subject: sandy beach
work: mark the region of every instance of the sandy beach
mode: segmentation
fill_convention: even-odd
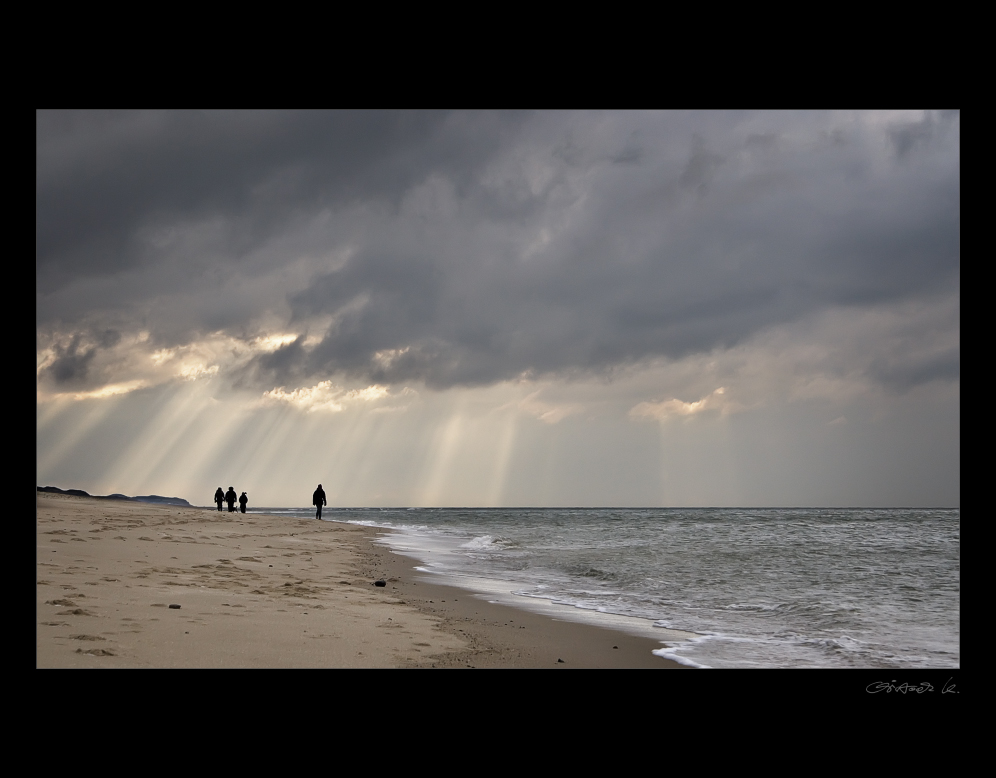
[[[145,667],[234,668],[616,668],[681,669],[681,665],[651,654],[660,642],[493,603],[455,587],[427,582],[412,560],[373,543],[380,530],[340,523],[186,507],[37,493],[36,667],[44,668]]]

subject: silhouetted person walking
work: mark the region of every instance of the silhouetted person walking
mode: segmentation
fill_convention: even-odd
[[[220,486],[219,486],[214,496],[214,499],[217,505],[217,509],[219,512],[222,511],[222,504],[225,499],[225,495]]]
[[[248,500],[246,493],[247,492],[243,492],[239,498],[240,508],[242,514],[246,513],[246,507]]]
[[[315,505],[317,509],[316,515],[316,519],[321,519],[322,507],[323,505],[327,504],[326,496],[321,484],[319,484],[317,489],[313,495],[313,505]]]
[[[230,486],[228,492],[224,495],[228,505],[228,512],[235,512],[235,504],[237,496],[235,492],[233,487]]]

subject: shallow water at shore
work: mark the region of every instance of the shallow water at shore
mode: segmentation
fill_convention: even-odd
[[[960,510],[897,509],[326,509],[322,518],[390,529],[394,534],[383,541],[393,549],[419,559],[425,572],[498,597],[499,589],[523,606],[533,599],[569,605],[588,620],[618,629],[627,624],[653,625],[667,645],[660,653],[689,665],[705,667],[840,667],[959,668]],[[264,508],[260,512],[314,517],[314,509]]]

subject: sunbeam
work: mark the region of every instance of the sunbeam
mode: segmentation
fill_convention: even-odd
[[[37,475],[40,480],[50,479],[50,473],[58,472],[59,466],[64,458],[78,455],[76,451],[77,445],[91,432],[99,429],[101,425],[115,409],[121,400],[118,395],[109,398],[78,400],[57,400],[52,402],[53,409],[45,409],[43,420],[39,420],[37,434],[40,442],[37,466]],[[43,444],[57,425],[57,434],[50,435],[56,439],[47,450]]]
[[[487,494],[487,505],[494,507],[502,506],[511,457],[515,446],[517,427],[517,414],[512,412],[505,414],[499,421],[500,429],[494,450],[494,461],[491,472],[490,485]]]
[[[196,425],[202,410],[209,405],[206,387],[196,382],[189,382],[172,389],[167,397],[160,401],[158,411],[134,435],[129,446],[123,450],[115,463],[109,469],[109,479],[134,494],[140,494],[147,488],[157,486],[158,482],[152,475],[170,454],[175,444],[191,426]]]
[[[452,478],[451,468],[453,459],[462,441],[465,422],[461,409],[456,409],[446,423],[438,428],[434,436],[432,450],[427,460],[428,475],[424,477],[425,486],[421,496],[420,505],[428,507],[443,506],[447,481]]]

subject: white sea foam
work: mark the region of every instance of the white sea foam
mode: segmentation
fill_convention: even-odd
[[[460,544],[460,548],[466,549],[470,551],[476,551],[499,550],[506,545],[503,538],[489,535],[485,535],[476,537],[466,543]]]
[[[667,659],[686,666],[698,669],[711,669],[710,665],[701,664],[677,653],[681,646],[670,647],[666,646],[661,649],[656,649],[651,652],[655,655]]]

